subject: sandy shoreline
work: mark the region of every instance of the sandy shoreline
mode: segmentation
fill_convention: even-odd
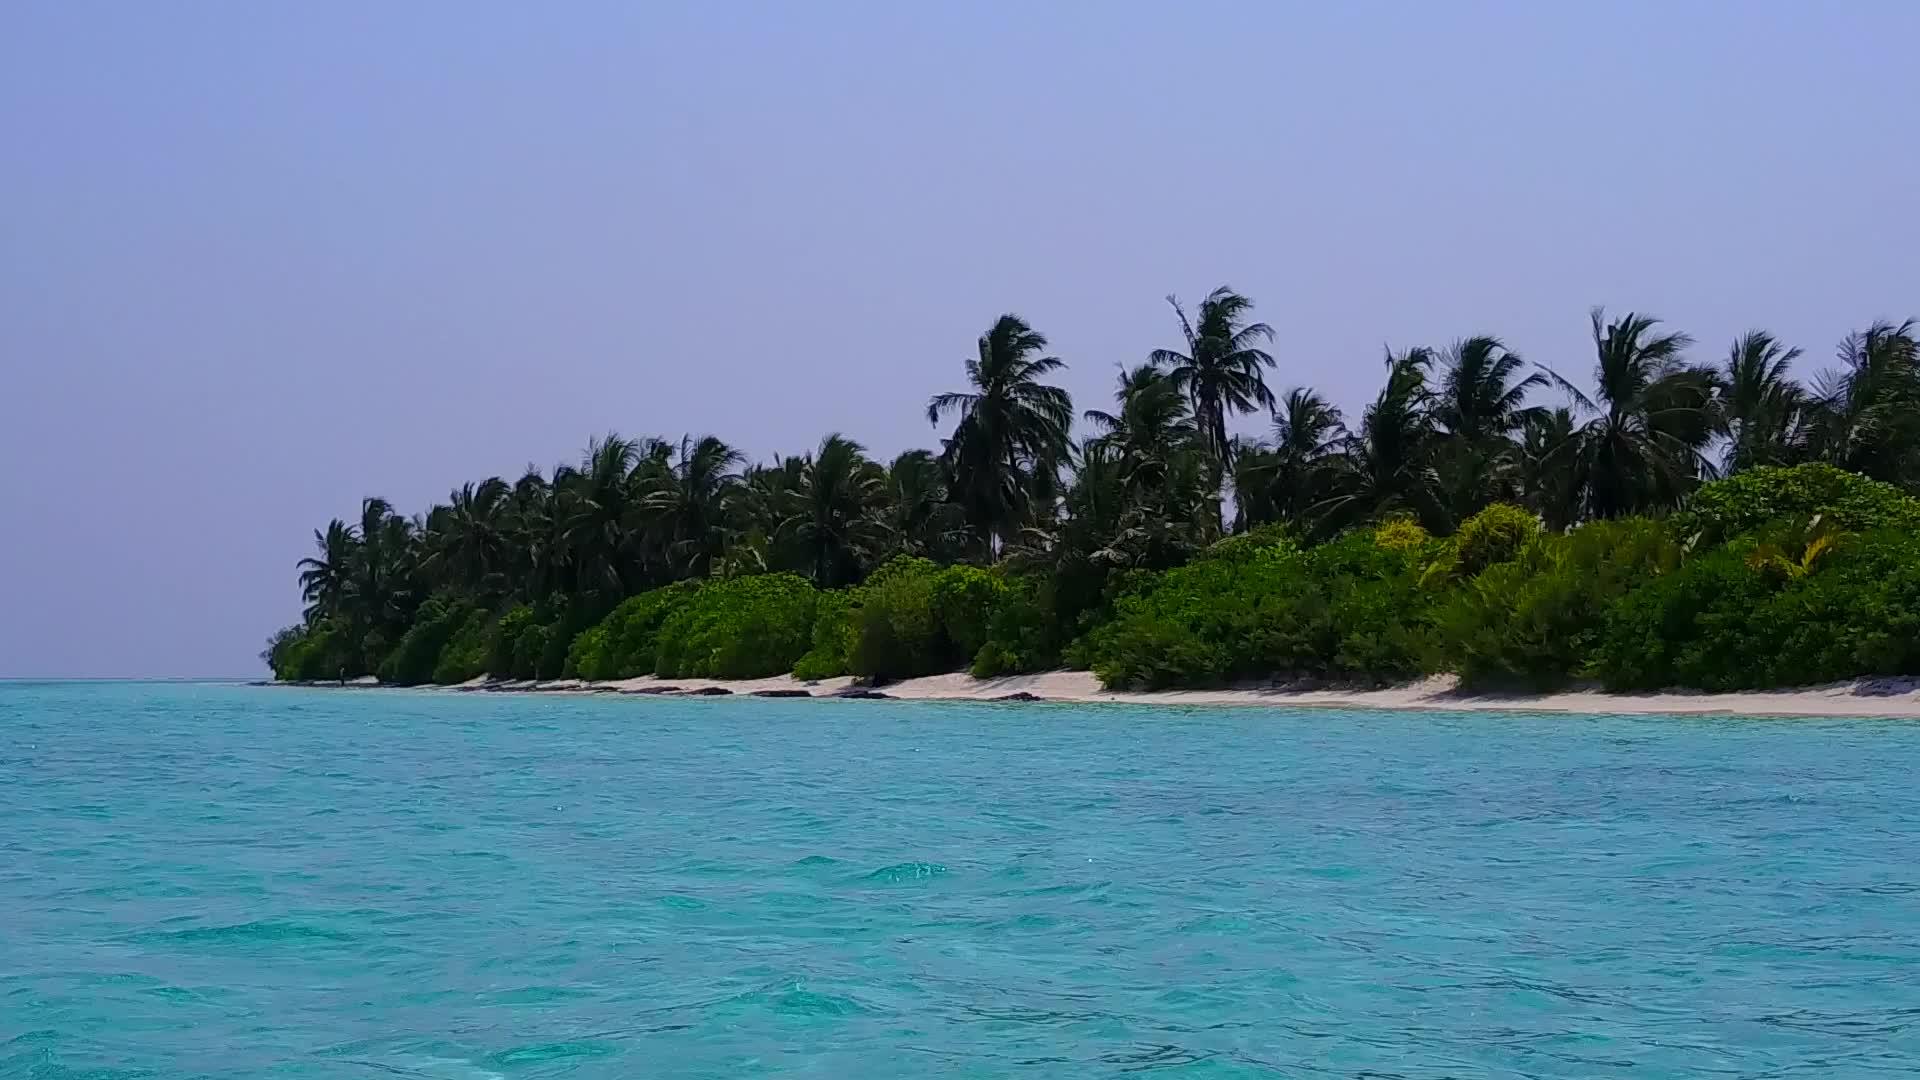
[[[1260,706],[1280,708],[1342,708],[1388,710],[1549,712],[1608,714],[1714,714],[1787,717],[1877,717],[1920,718],[1920,678],[1877,678],[1780,691],[1725,693],[1673,692],[1622,695],[1583,689],[1543,694],[1471,694],[1457,690],[1452,677],[1438,677],[1387,689],[1296,690],[1261,688],[1136,692],[1103,690],[1090,671],[1057,671],[984,680],[960,673],[903,680],[879,687],[870,696],[904,700],[990,701],[1006,699],[1070,703],[1111,703],[1186,706]],[[669,679],[650,677],[595,683],[567,679],[542,683],[476,680],[441,692],[501,692],[646,696],[670,693],[776,697],[831,697],[855,691],[849,677],[805,683],[788,676],[751,680]]]

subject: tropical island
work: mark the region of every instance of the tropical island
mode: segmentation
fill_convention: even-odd
[[[1717,361],[1694,360],[1692,339],[1645,315],[1592,313],[1591,383],[1586,388],[1487,335],[1387,352],[1379,394],[1353,419],[1311,389],[1270,390],[1272,332],[1242,295],[1221,287],[1190,311],[1172,298],[1174,341],[1124,372],[1109,407],[1076,414],[1042,334],[1011,313],[997,319],[965,362],[965,388],[932,396],[926,409],[940,444],[880,461],[838,432],[807,452],[754,465],[718,437],[593,439],[580,463],[472,483],[413,518],[376,497],[315,533],[315,552],[298,564],[304,619],[274,635],[262,656],[279,680],[455,685],[480,680],[854,678],[875,683],[965,670],[981,678],[1073,668],[1092,672],[1105,687],[1150,690],[1245,684],[1381,686],[1442,674],[1469,688],[1734,691],[1920,673],[1920,356],[1914,322],[1872,324],[1842,340],[1834,365],[1807,384],[1793,375],[1801,351],[1759,330],[1742,335]],[[1268,438],[1232,438],[1230,418],[1270,415]]]

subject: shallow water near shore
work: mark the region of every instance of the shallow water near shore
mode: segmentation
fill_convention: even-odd
[[[1905,721],[1445,714],[959,703],[360,693],[219,685],[0,683],[0,1078],[131,1077],[1047,1077],[1492,1077],[1895,1076],[1920,1072],[1920,724]]]

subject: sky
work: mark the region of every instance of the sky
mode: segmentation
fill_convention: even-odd
[[[756,457],[803,451],[837,429],[881,455],[936,443],[925,399],[959,384],[973,341],[1001,312],[1018,312],[1049,337],[1079,408],[1107,403],[1119,368],[1178,340],[1165,299],[1232,285],[1276,328],[1274,388],[1311,384],[1354,413],[1377,391],[1382,350],[1488,333],[1582,381],[1591,367],[1588,308],[1648,311],[1695,335],[1702,361],[1756,325],[1804,347],[1811,374],[1850,328],[1920,313],[1920,160],[1912,114],[1920,5],[1907,0],[1549,3],[790,3],[460,2],[285,4],[13,0],[0,6],[0,676],[251,675],[268,633],[299,618],[295,566],[318,527],[376,493],[417,512],[462,482],[575,459],[592,435],[717,433]]]

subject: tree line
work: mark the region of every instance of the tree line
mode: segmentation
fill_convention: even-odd
[[[1003,315],[979,338],[960,389],[932,396],[926,410],[940,443],[881,461],[838,432],[803,454],[754,464],[718,437],[593,439],[580,462],[462,485],[445,502],[409,518],[378,497],[315,533],[315,551],[298,564],[303,620],[276,635],[265,657],[282,673],[288,648],[303,648],[303,677],[377,673],[422,620],[457,608],[496,637],[504,616],[552,628],[554,656],[625,601],[679,582],[725,582],[762,575],[790,574],[825,592],[862,586],[879,567],[908,558],[933,567],[972,567],[1043,588],[1044,603],[1024,617],[1048,623],[1048,662],[1108,614],[1131,575],[1182,568],[1233,534],[1285,535],[1307,548],[1383,521],[1406,520],[1432,536],[1448,536],[1491,506],[1520,507],[1553,536],[1592,522],[1681,511],[1701,484],[1762,467],[1821,463],[1910,492],[1920,490],[1920,357],[1914,323],[1875,323],[1843,339],[1834,364],[1806,383],[1794,375],[1801,351],[1758,329],[1739,337],[1718,360],[1697,359],[1693,340],[1647,315],[1592,313],[1591,381],[1583,386],[1488,335],[1386,352],[1379,393],[1353,418],[1311,388],[1271,389],[1273,332],[1246,297],[1222,287],[1190,309],[1171,298],[1170,343],[1121,373],[1111,404],[1077,414],[1043,335],[1016,315]],[[1259,413],[1272,421],[1265,438],[1233,438],[1230,422]]]

